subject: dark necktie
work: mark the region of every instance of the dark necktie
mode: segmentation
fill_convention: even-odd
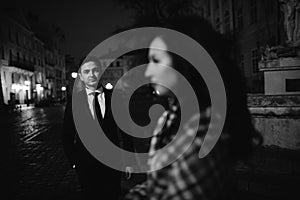
[[[98,120],[101,124],[102,123],[103,117],[102,117],[100,105],[98,99],[98,95],[101,95],[99,94],[101,93],[97,92],[96,91],[94,99],[95,107],[96,115],[95,119],[98,118]]]

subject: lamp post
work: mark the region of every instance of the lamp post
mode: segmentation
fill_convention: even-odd
[[[66,86],[62,86],[61,88],[63,100],[64,102],[66,98]]]
[[[69,96],[70,97],[73,90],[73,86],[74,82],[78,75],[78,73],[76,72],[70,72],[72,73],[68,74],[67,81],[68,79],[68,83],[66,89],[66,98],[68,101]]]

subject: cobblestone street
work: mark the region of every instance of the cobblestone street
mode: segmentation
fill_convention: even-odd
[[[7,191],[12,199],[73,199],[80,196],[80,188],[74,172],[70,169],[65,156],[61,142],[60,133],[62,125],[64,106],[58,106],[49,108],[38,108],[23,110],[20,113],[14,114],[13,119],[8,120],[13,124],[7,124],[10,130],[8,130],[11,143],[7,146],[8,154],[4,155],[7,162],[1,162],[1,166],[7,171],[6,175],[11,184]]]
[[[3,139],[1,139],[1,178],[2,186],[1,191],[3,199],[28,199],[32,200],[36,199],[73,200],[82,199],[82,193],[74,170],[71,169],[64,154],[60,136],[63,120],[64,106],[55,106],[53,107],[25,109],[21,112],[5,115],[1,114],[2,119],[1,132]],[[275,148],[261,148],[256,150],[254,158],[247,163],[240,163],[236,168],[238,179],[239,199],[290,199],[297,191],[300,174],[299,170],[300,166],[299,152],[279,149]],[[124,189],[129,188],[137,182],[142,180],[144,176],[135,174],[130,181],[122,181],[122,185]]]
[[[82,199],[82,192],[80,187],[74,170],[70,168],[64,153],[63,147],[61,141],[61,131],[63,120],[64,106],[56,106],[52,107],[25,109],[17,113],[11,113],[7,116],[1,116],[5,122],[3,131],[0,131],[7,137],[1,142],[3,150],[3,158],[0,164],[4,177],[0,179],[6,187],[2,192],[4,199],[54,199]],[[135,183],[133,179],[127,182],[123,181],[122,185],[127,188]],[[134,175],[135,180],[140,179],[140,175]]]

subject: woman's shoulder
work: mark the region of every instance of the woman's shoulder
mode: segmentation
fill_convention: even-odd
[[[175,148],[186,149],[183,155],[188,155],[193,154],[197,152],[197,156],[201,156],[201,154],[207,155],[212,149],[216,148],[218,149],[221,144],[226,144],[229,138],[229,134],[222,128],[222,117],[217,113],[212,113],[211,107],[208,107],[201,112],[191,115],[189,119],[184,123],[183,128],[180,132],[179,137],[174,144]],[[214,120],[211,119],[214,118]]]

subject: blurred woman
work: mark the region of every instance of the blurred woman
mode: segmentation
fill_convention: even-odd
[[[187,35],[199,43],[210,55],[216,64],[223,79],[226,91],[227,101],[227,110],[225,124],[221,135],[216,144],[209,154],[203,158],[199,159],[199,152],[209,126],[213,129],[219,124],[211,124],[211,103],[208,89],[203,79],[196,69],[184,59],[167,50],[181,47],[180,41],[173,41],[162,32],[151,41],[148,56],[150,61],[144,74],[152,83],[157,95],[168,98],[169,102],[169,109],[165,111],[159,120],[151,141],[148,163],[150,167],[147,180],[131,189],[124,199],[234,199],[235,187],[234,164],[239,159],[247,159],[251,154],[253,139],[257,137],[251,122],[247,107],[242,78],[237,68],[231,60],[230,45],[203,19],[196,17],[181,17],[167,22],[156,24],[156,26],[173,29]],[[200,112],[190,106],[184,106],[191,103],[188,95],[182,86],[182,79],[175,70],[179,72],[189,82],[197,96]],[[167,150],[157,151],[172,141],[179,131],[181,133],[176,140]],[[183,154],[170,164],[165,164],[183,149],[185,150]],[[188,117],[181,118],[183,112],[188,113]],[[193,141],[191,145],[187,147],[189,139]],[[179,128],[180,123],[184,124],[183,129]],[[184,107],[190,110],[180,110]],[[195,124],[199,119],[199,124]],[[179,94],[175,97],[174,93]]]

